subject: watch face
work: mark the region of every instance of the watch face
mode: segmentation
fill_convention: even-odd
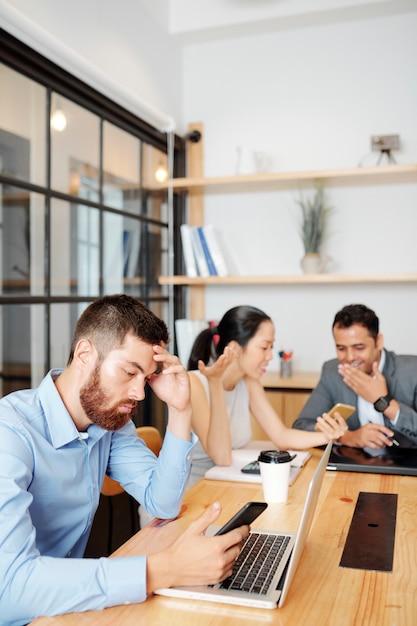
[[[378,411],[383,412],[388,408],[391,398],[388,396],[385,397],[382,397],[377,400],[374,404],[374,408]]]

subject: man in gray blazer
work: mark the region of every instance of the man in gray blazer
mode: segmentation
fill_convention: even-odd
[[[292,427],[307,430],[313,430],[318,416],[330,410],[335,403],[343,403],[355,406],[356,410],[347,421],[349,429],[339,441],[347,446],[377,448],[392,444],[391,438],[394,434],[394,429],[417,443],[417,356],[398,355],[385,349],[383,345],[383,336],[379,331],[379,320],[373,311],[361,304],[347,305],[336,314],[333,324],[333,333],[336,349],[337,358],[324,363],[319,382]]]

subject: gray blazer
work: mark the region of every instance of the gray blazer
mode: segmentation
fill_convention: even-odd
[[[386,379],[389,392],[400,404],[400,413],[395,429],[417,442],[417,356],[399,355],[385,350],[386,358],[384,367],[382,372]],[[357,407],[358,396],[344,383],[338,371],[338,360],[334,359],[324,363],[318,385],[313,391],[293,425],[293,428],[312,431],[318,416],[327,411],[338,402],[352,405]],[[355,430],[361,427],[357,411],[346,421],[350,430]],[[391,421],[384,417],[386,426],[391,427]]]

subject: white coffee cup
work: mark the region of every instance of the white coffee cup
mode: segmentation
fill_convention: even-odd
[[[288,492],[291,462],[295,456],[286,451],[276,450],[261,451],[258,458],[263,488],[264,498],[267,503],[282,503],[287,501],[288,497]]]

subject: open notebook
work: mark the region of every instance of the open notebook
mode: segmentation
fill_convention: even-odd
[[[209,469],[205,474],[205,478],[217,480],[239,481],[261,483],[261,478],[260,474],[247,474],[242,472],[243,467],[257,459],[261,450],[274,449],[275,447],[273,443],[268,441],[252,440],[247,446],[232,451],[232,464],[229,466],[215,466]],[[301,469],[310,457],[311,453],[307,451],[296,451],[290,450],[289,452],[296,455],[291,464],[289,484],[292,485]]]
[[[310,482],[298,529],[295,534],[277,530],[265,531],[251,531],[235,564],[232,576],[221,583],[214,585],[165,588],[155,592],[156,594],[183,598],[203,600],[272,609],[283,605],[305,546],[315,511],[322,483],[332,446],[329,442]],[[214,534],[219,527],[210,527],[210,534]],[[269,571],[264,570],[268,564]]]

